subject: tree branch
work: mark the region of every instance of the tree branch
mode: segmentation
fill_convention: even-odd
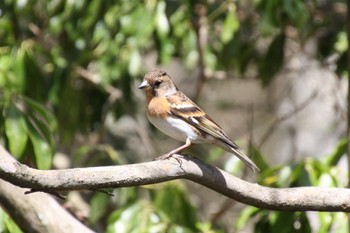
[[[31,195],[24,195],[25,190],[0,179],[0,201],[1,205],[16,223],[24,232],[33,233],[45,232],[56,233],[71,232],[92,233],[94,232],[85,226],[70,214],[52,197],[43,193],[38,193]]]
[[[39,170],[30,168],[17,162],[12,159],[8,160],[9,154],[5,149],[0,146],[0,177],[5,180],[21,187],[25,187],[46,192],[56,192],[66,190],[76,190],[91,189],[96,190],[106,188],[111,188],[126,187],[158,183],[176,179],[186,179],[201,184],[226,196],[246,204],[273,210],[302,211],[335,211],[350,212],[350,189],[341,188],[308,187],[288,188],[270,188],[250,183],[235,177],[194,157],[177,155],[167,160],[161,160],[136,164],[103,167],[81,168],[58,170]]]
[[[44,193],[38,193],[31,195],[26,195],[25,192],[29,189],[23,189],[5,181],[4,180],[0,180],[0,201],[1,207],[5,209],[8,214],[15,220],[17,225],[25,232],[33,233],[46,232],[58,233],[67,232],[74,232],[91,233],[94,232],[80,222],[69,213],[52,197]],[[2,169],[5,169],[10,174],[14,164],[20,165],[0,144],[0,162],[5,165]]]

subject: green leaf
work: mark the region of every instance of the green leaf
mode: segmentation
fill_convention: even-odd
[[[290,186],[292,184],[298,182],[298,178],[299,180],[300,178],[306,182],[310,181],[308,177],[305,177],[304,163],[299,163],[295,165],[290,166],[292,167],[292,172],[289,179],[289,183],[284,185],[283,187],[286,187],[286,185]]]
[[[262,59],[259,66],[259,72],[261,76],[262,83],[265,87],[266,86],[271,83],[274,77],[281,68],[284,63],[284,50],[285,40],[286,38],[283,32],[274,38],[274,39],[271,43],[268,50],[265,55]]]
[[[241,213],[239,217],[236,222],[236,227],[238,231],[240,231],[247,225],[248,221],[260,211],[262,211],[261,210],[255,207],[246,207]]]
[[[347,213],[342,213],[338,212],[337,213],[333,213],[332,212],[333,222],[336,223],[337,228],[335,232],[338,233],[347,233],[349,232],[348,215]],[[323,231],[326,233],[331,232],[329,231]],[[319,233],[324,233],[320,231],[319,231]],[[331,229],[334,229],[334,225],[333,228]]]
[[[114,232],[123,233],[154,232],[167,232],[171,233],[180,232],[187,233],[194,232],[183,226],[177,224],[169,220],[169,216],[164,213],[156,208],[152,203],[144,200],[140,200],[132,204],[119,209],[110,215],[108,220],[107,233],[116,233]],[[176,209],[176,213],[181,211]]]
[[[12,233],[23,233],[23,231],[21,231],[21,230],[12,219],[9,218],[4,222],[5,224],[7,232],[6,230],[5,232]]]
[[[323,173],[319,178],[317,187],[333,187],[335,186],[333,178],[330,174],[327,173]]]
[[[337,52],[341,54],[342,53],[346,52],[347,51],[349,46],[348,43],[347,36],[346,32],[342,31],[338,33],[336,41],[334,44],[334,48]]]
[[[21,229],[18,226],[9,216],[3,209],[0,209],[0,232],[11,233],[22,233]]]
[[[289,185],[290,185],[290,179],[292,172],[292,168],[290,166],[286,166],[279,170],[277,178],[277,185],[280,187],[285,187]]]
[[[230,4],[229,10],[227,14],[226,18],[224,22],[223,28],[220,36],[223,43],[226,43],[232,39],[236,31],[239,29],[240,25],[239,21],[236,14],[236,7],[233,2],[232,4]]]
[[[336,166],[342,156],[346,153],[347,147],[347,140],[346,138],[339,140],[338,144],[331,154],[325,159],[325,164],[328,166]]]
[[[56,147],[55,146],[55,143],[53,134],[53,130],[50,129],[46,123],[47,122],[43,122],[43,119],[38,117],[32,112],[28,114],[27,119],[30,120],[33,125],[37,131],[40,136],[41,137],[47,141],[52,148]]]
[[[269,168],[269,166],[265,160],[261,152],[256,146],[252,145],[251,145],[249,149],[249,153],[250,157],[257,165],[261,170],[262,171],[268,168]]]
[[[305,1],[301,0],[283,0],[283,5],[282,3],[283,10],[285,13],[288,19],[288,23],[292,24],[299,28],[300,30],[305,29],[305,25],[307,22],[309,18],[309,7],[307,3]]]
[[[138,75],[140,73],[142,66],[142,59],[141,55],[137,49],[134,49],[132,53],[131,52],[130,60],[128,68],[129,74],[133,75],[134,76]]]
[[[288,212],[280,211],[282,212],[278,212],[275,221],[271,223],[271,230],[268,232],[275,233],[280,233],[299,232],[306,233],[311,232],[310,224],[309,223],[308,219],[305,214],[305,212],[300,213],[298,212]]]
[[[50,129],[53,131],[57,129],[57,121],[54,115],[45,107],[41,104],[27,97],[23,96],[23,100],[27,106],[44,118]]]
[[[312,158],[308,158],[303,162],[304,164],[304,168],[299,176],[298,185],[301,186],[308,186],[306,185],[318,186],[319,184],[320,175],[323,173],[327,173],[329,172],[329,168],[327,167],[322,163],[318,160]]]
[[[25,78],[26,72],[25,64],[26,60],[26,52],[22,42],[22,46],[18,49],[16,54],[14,55],[13,66],[14,74],[13,85],[17,87],[18,90],[23,90],[25,86],[25,84],[26,76]]]
[[[40,135],[38,131],[33,124],[29,121],[28,120],[29,137],[32,143],[37,167],[40,169],[49,169],[51,166],[53,155],[53,149],[47,141]]]
[[[331,227],[333,222],[333,218],[334,214],[333,213],[325,212],[319,212],[318,214],[319,218],[320,226],[318,230],[319,233],[326,233],[330,232]]]
[[[16,106],[15,103],[11,102],[6,110],[5,117],[5,133],[8,139],[10,152],[17,158],[19,158],[23,153],[26,147],[28,138],[27,127],[27,125],[24,117],[21,112]]]
[[[22,97],[23,102],[26,106],[26,115],[27,121],[31,123],[32,127],[36,130],[36,134],[44,141],[48,143],[52,150],[53,152],[55,145],[55,143],[53,134],[54,132],[57,128],[57,123],[56,119],[52,113],[49,110],[39,103],[27,97],[23,96]]]
[[[156,206],[170,217],[171,222],[184,226],[193,230],[197,230],[195,224],[198,220],[196,213],[197,212],[195,208],[189,200],[188,201],[187,195],[181,186],[180,182],[171,182],[166,184],[159,190],[157,190],[153,193],[154,197],[154,202],[155,206]],[[174,210],[175,209],[178,211],[174,212]]]
[[[91,199],[90,210],[89,219],[90,223],[94,224],[105,214],[108,207],[108,202],[109,204],[110,197],[103,193],[98,193]]]
[[[6,230],[3,232],[14,233],[21,233],[23,232],[18,226],[15,222],[15,221],[10,218],[10,217],[6,215],[5,220],[4,218],[4,223]]]
[[[151,203],[144,201],[139,201],[125,208],[120,209],[116,211],[110,216],[108,225],[107,230],[108,233],[121,232],[119,233],[136,232],[149,232],[151,226],[160,224],[162,217],[156,213]],[[162,229],[165,230],[165,228]]]
[[[158,34],[160,37],[164,37],[168,34],[169,30],[169,24],[165,11],[166,7],[166,3],[164,1],[160,1],[157,6],[155,18],[155,22]]]

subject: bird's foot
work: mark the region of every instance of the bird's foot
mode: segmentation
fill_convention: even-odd
[[[155,160],[165,160],[170,158],[170,156],[171,158],[173,154],[171,153],[167,153],[165,154],[160,156],[154,159]]]
[[[166,160],[172,157],[173,158],[179,163],[181,169],[182,167],[182,163],[181,158],[180,158],[176,156],[173,157],[174,153],[170,153],[172,152],[165,154],[154,159],[156,161],[162,160]]]

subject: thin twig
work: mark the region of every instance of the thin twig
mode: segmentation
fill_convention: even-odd
[[[92,73],[88,70],[82,67],[78,66],[77,68],[76,66],[75,72],[82,78],[89,82],[95,84],[93,85],[97,85],[101,86]],[[110,95],[110,100],[108,101],[114,102],[119,99],[123,96],[121,91],[111,85],[104,85],[103,87],[106,92]]]
[[[106,118],[108,111],[115,102],[123,97],[123,94],[121,90],[111,85],[101,85],[96,78],[92,72],[82,67],[79,66],[75,68],[75,72],[79,75],[79,77],[95,85],[96,86],[101,86],[109,95],[108,99],[102,108],[101,121],[104,122]]]
[[[35,193],[40,192],[46,193],[54,196],[58,198],[58,199],[65,200],[66,198],[66,196],[62,195],[55,191],[51,191],[36,189],[31,189],[29,190],[24,192],[25,195],[26,193],[26,195]]]
[[[282,122],[287,120],[295,115],[307,107],[311,102],[313,100],[317,97],[318,93],[315,91],[312,95],[298,106],[293,110],[276,119],[270,126],[266,131],[266,132],[263,136],[259,144],[258,143],[258,148],[261,148],[264,144],[266,142],[276,129]]]
[[[192,21],[192,24],[196,34],[196,43],[198,55],[199,79],[197,83],[196,91],[194,97],[194,101],[198,100],[202,90],[204,82],[205,82],[207,78],[205,70],[205,63],[204,52],[207,45],[207,8],[204,2],[202,2],[195,4],[194,14],[195,12],[196,16]]]

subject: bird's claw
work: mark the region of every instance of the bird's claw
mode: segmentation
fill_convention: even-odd
[[[170,158],[170,156],[171,158],[173,154],[169,153],[162,155],[154,159],[155,160],[165,160]]]

